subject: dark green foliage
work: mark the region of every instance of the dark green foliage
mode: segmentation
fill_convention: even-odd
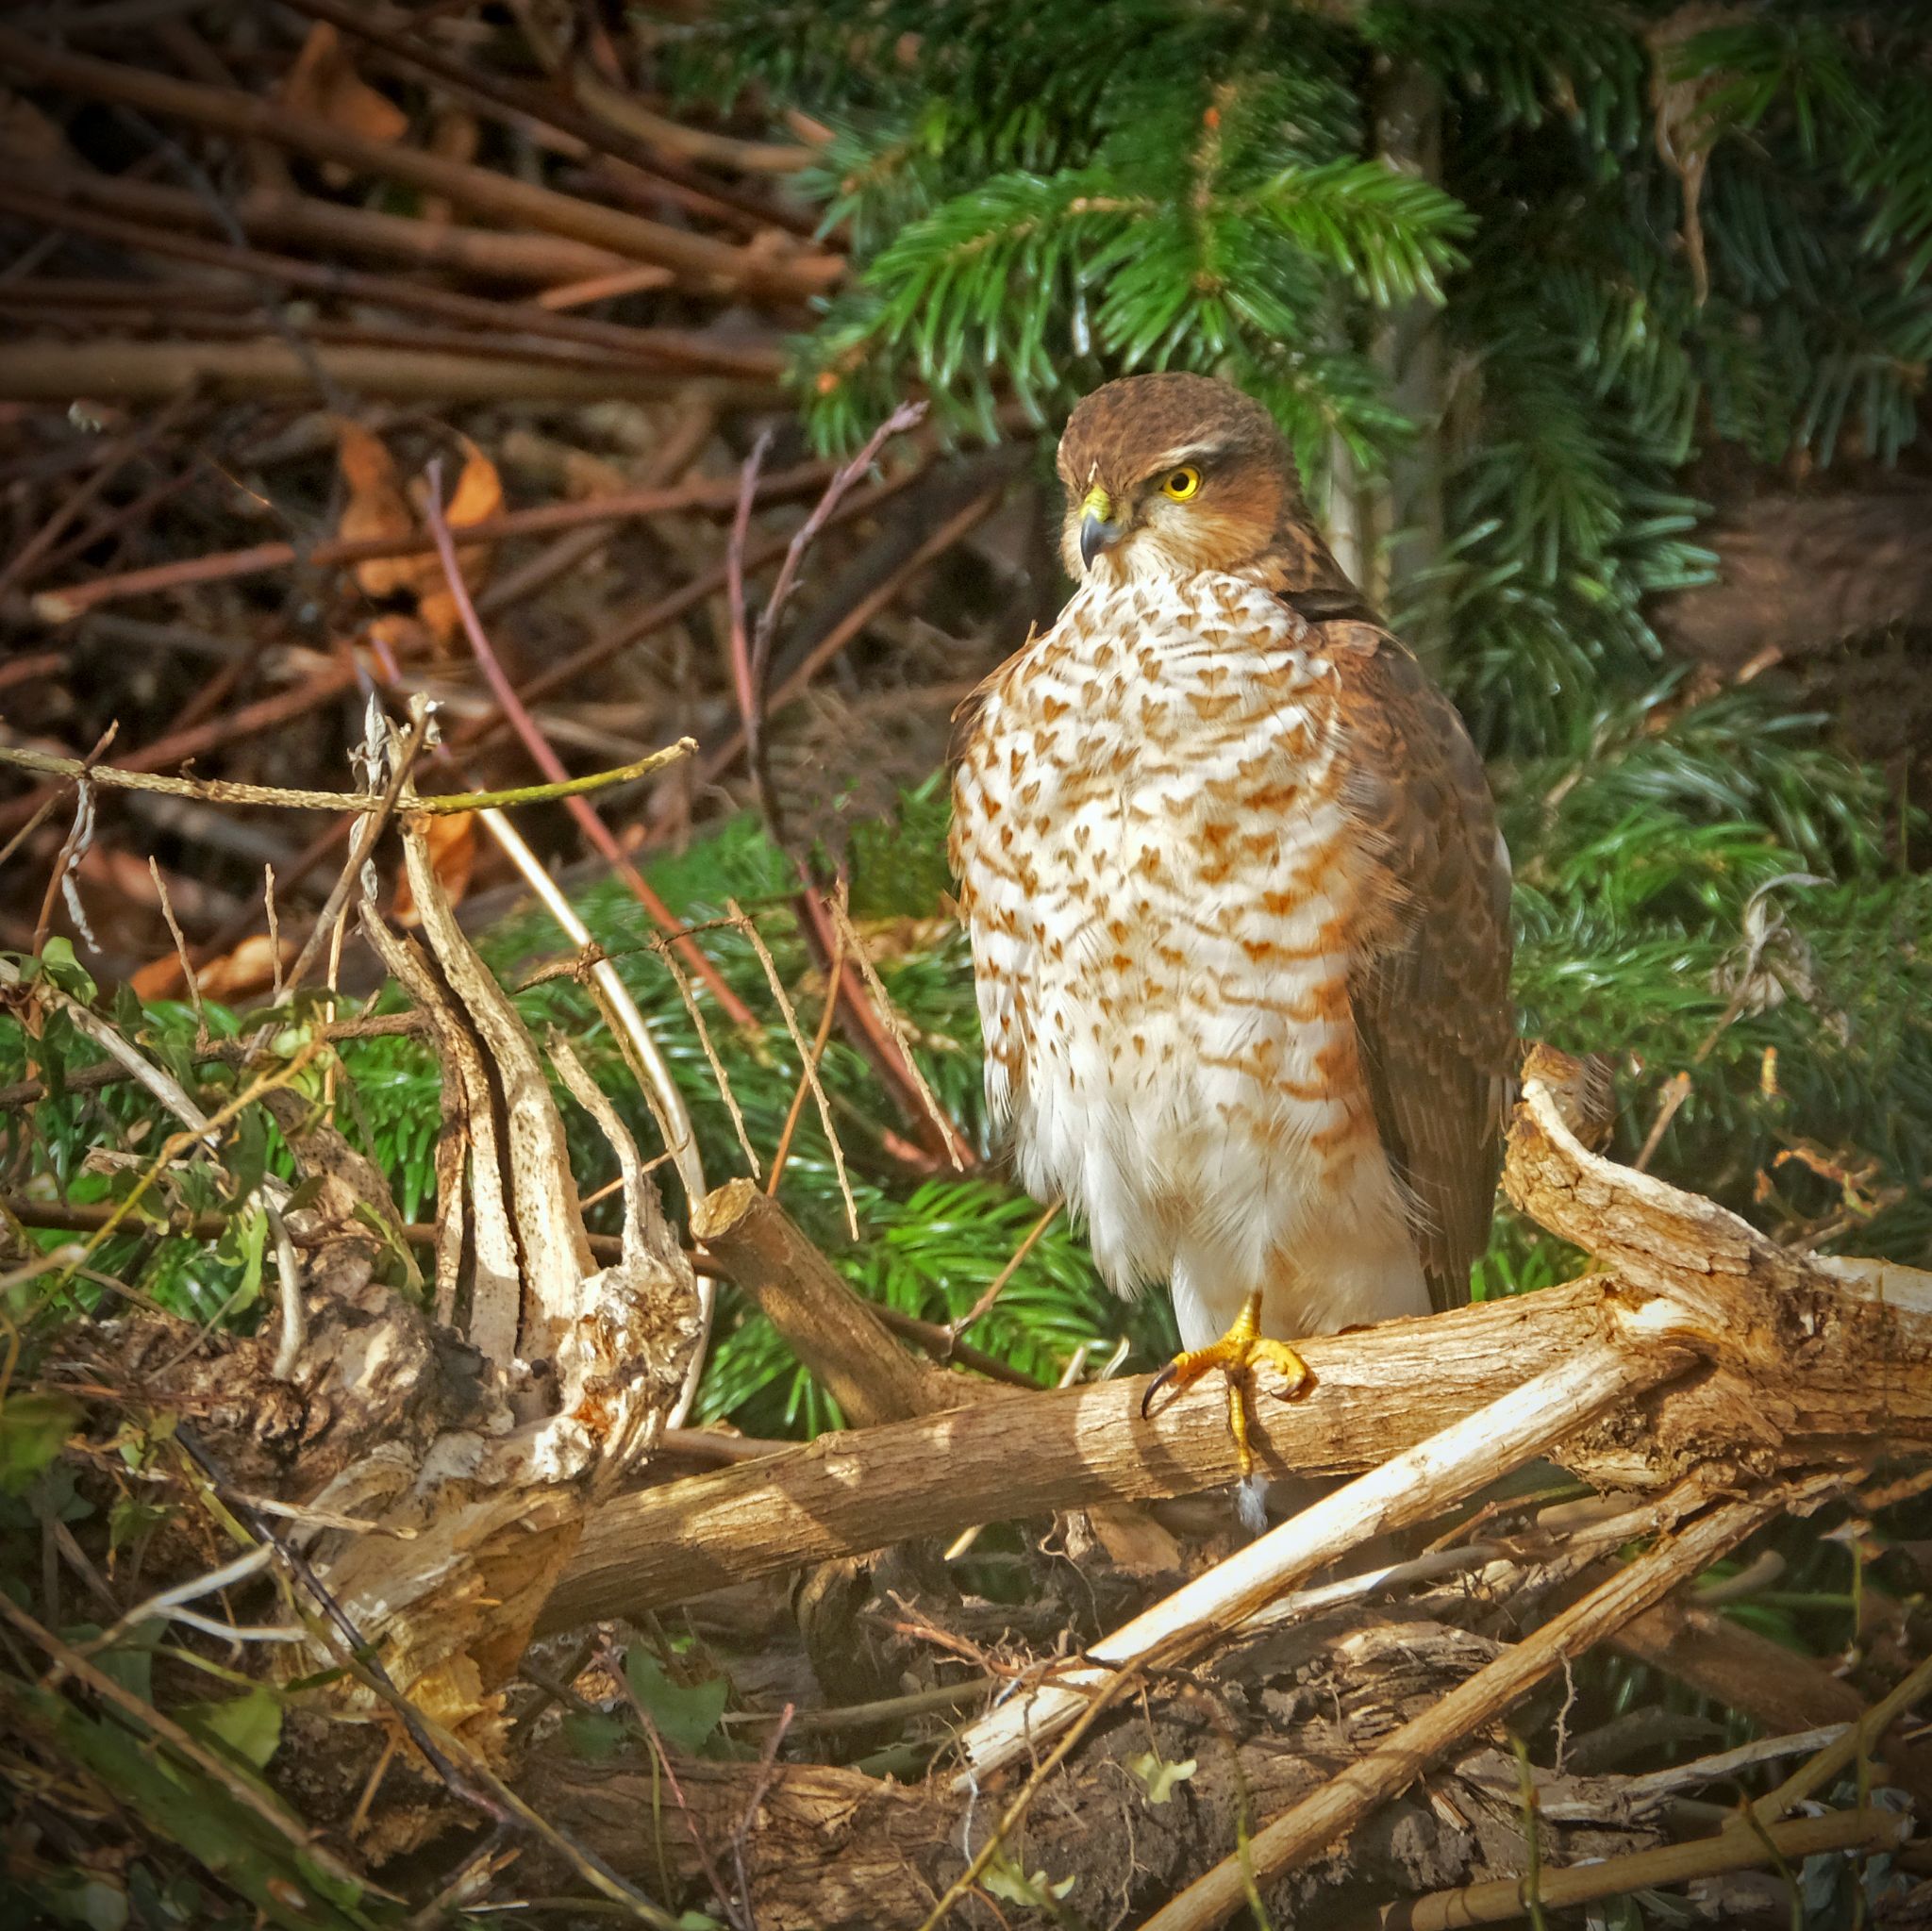
[[[1104,10],[1006,0],[850,0],[783,9],[741,0],[681,43],[686,79],[729,95],[752,78],[836,129],[808,189],[853,239],[862,275],[802,348],[800,380],[819,435],[847,441],[916,379],[967,429],[1009,395],[1048,424],[1078,391],[1122,368],[1225,369],[1271,402],[1319,485],[1339,440],[1367,482],[1418,427],[1437,458],[1444,541],[1390,590],[1396,617],[1448,679],[1490,756],[1518,874],[1525,1027],[1620,1059],[1626,1157],[1641,1143],[1671,1074],[1693,1082],[1653,1161],[1789,1233],[1819,1233],[1921,1262],[1932,1255],[1932,949],[1925,881],[1897,864],[1894,802],[1810,720],[1758,693],[1689,705],[1645,617],[1647,596],[1701,580],[1696,462],[1891,457],[1914,432],[1914,383],[1932,342],[1932,102],[1900,49],[1928,29],[1921,8],[1867,15],[1856,42],[1817,8],[1774,7],[1690,40],[1655,33],[1665,9],[1379,1],[1353,16],[1138,0]],[[1007,1259],[1035,1212],[998,1174],[909,1180],[879,1152],[892,1114],[859,1057],[835,1039],[824,1065],[862,1226],[852,1243],[816,1111],[807,1107],[784,1188],[788,1204],[865,1292],[934,1320],[961,1312]],[[981,1135],[977,1033],[963,944],[942,923],[944,787],[936,780],[852,841],[854,908],[901,922],[881,965],[941,1103]],[[1146,1358],[1169,1344],[1160,1296],[1123,1313],[1063,1224],[1050,1230],[974,1339],[1041,1377],[1127,1322]],[[433,1212],[434,1064],[413,1042],[380,1039],[348,1048],[341,1120],[391,1172],[406,1217]],[[735,897],[758,917],[808,1027],[820,992],[786,905],[789,869],[753,824],[738,822],[653,872],[673,906],[702,924]],[[627,894],[606,886],[583,908],[657,1030],[691,1106],[713,1179],[745,1164],[686,1008]],[[55,1095],[7,1124],[18,1161],[71,1200],[111,1198],[125,1176],[79,1172],[83,1150],[164,1130],[145,1094],[125,1086]],[[260,1260],[245,1231],[217,1249],[142,1221],[97,1259],[199,1318],[248,1322]],[[762,1432],[812,1429],[833,1417],[765,1325],[727,1299],[703,1407]],[[713,1027],[754,1147],[769,1157],[797,1085],[796,1056],[743,937],[718,926],[700,939],[767,1024],[750,1041]],[[1379,310],[1440,302],[1440,421],[1405,423],[1376,350]],[[523,992],[525,1014],[573,1035],[649,1143],[654,1132],[591,1003],[565,978]],[[1375,153],[1377,118],[1398,82],[1434,94],[1441,124],[1439,186],[1392,169]],[[1513,1291],[1563,1274],[1574,1257],[1505,1216],[1477,1290]],[[187,1058],[191,1016],[167,1007],[139,1021],[144,1045],[220,1098],[233,1074]],[[564,948],[556,928],[535,917],[493,934],[491,957],[514,984]],[[1708,154],[1695,212],[1657,133],[1661,86],[1676,159]],[[567,1105],[587,1187],[604,1177],[608,1150]],[[54,1026],[34,1056],[52,1074],[92,1055]],[[221,1192],[192,1171],[171,1181],[167,1206],[215,1207]],[[0,1073],[23,1069],[24,1042],[0,1036]],[[284,1158],[267,1131],[253,1159]]]
[[[1274,408],[1321,501],[1340,444],[1373,499],[1405,438],[1421,431],[1438,536],[1391,550],[1408,565],[1386,589],[1392,618],[1449,684],[1491,763],[1520,877],[1521,992],[1527,1028],[1621,1060],[1626,1157],[1643,1141],[1665,1079],[1688,1069],[1693,1087],[1654,1159],[1788,1234],[1824,1232],[1908,1260],[1932,1258],[1932,1051],[1926,889],[1893,857],[1911,815],[1832,744],[1822,721],[1779,715],[1775,693],[1689,706],[1649,621],[1647,599],[1708,579],[1698,477],[1742,478],[1753,464],[1891,462],[1915,441],[1932,327],[1932,92],[1922,82],[1932,8],[1771,4],[1692,32],[1668,5],[1540,7],[1510,0],[1380,0],[1351,13],[1141,0],[1119,7],[836,0],[794,9],[734,0],[675,45],[687,83],[727,98],[751,82],[837,129],[808,188],[852,240],[861,276],[800,349],[803,405],[824,441],[849,442],[915,382],[962,428],[991,434],[1005,397],[1050,427],[1072,398],[1111,375],[1169,365],[1225,373]],[[1387,310],[1434,303],[1435,376],[1398,391],[1380,342]],[[1479,1288],[1533,1285],[1564,1262],[1506,1221]],[[1419,107],[1434,136],[1390,162],[1384,128]]]

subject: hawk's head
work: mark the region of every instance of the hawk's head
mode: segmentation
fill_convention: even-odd
[[[1170,373],[1133,376],[1111,382],[1083,399],[1074,410],[1058,445],[1058,469],[1068,494],[1061,547],[1069,574],[1078,577],[1106,568],[1128,576],[1238,571],[1270,552],[1288,520],[1303,515],[1292,460],[1273,418],[1259,403],[1227,383],[1197,375]]]

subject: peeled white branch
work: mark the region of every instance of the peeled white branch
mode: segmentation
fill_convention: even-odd
[[[1076,1717],[1115,1670],[1175,1662],[1238,1632],[1282,1592],[1374,1536],[1436,1515],[1481,1487],[1547,1451],[1634,1394],[1678,1373],[1690,1357],[1677,1317],[1668,1304],[1654,1304],[1626,1318],[1629,1338],[1613,1337],[1460,1420],[1311,1506],[1086,1651],[1094,1664],[1011,1699],[965,1731],[959,1740],[970,1764],[957,1782],[967,1784],[1043,1745]]]

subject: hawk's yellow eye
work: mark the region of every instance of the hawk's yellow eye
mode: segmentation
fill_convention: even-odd
[[[1187,501],[1197,492],[1201,483],[1201,474],[1195,467],[1184,465],[1175,469],[1165,477],[1161,485],[1163,492],[1174,501]]]

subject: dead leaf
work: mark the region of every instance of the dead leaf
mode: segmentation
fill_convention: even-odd
[[[248,936],[224,957],[198,970],[197,976],[205,998],[228,1003],[269,988],[275,983],[275,944],[265,933]],[[285,967],[294,959],[298,949],[293,940],[286,936],[280,941],[281,962]]]
[[[313,25],[298,58],[277,91],[278,104],[291,111],[322,119],[337,128],[375,142],[391,143],[399,141],[408,126],[408,117],[394,102],[360,79],[336,27],[320,21]],[[356,178],[356,171],[341,162],[325,162],[322,173],[330,185],[341,189]]]
[[[273,987],[275,982],[274,949],[267,934],[257,934],[245,939],[228,953],[196,970],[197,983],[205,999],[229,1004]],[[138,997],[144,1001],[184,997],[187,988],[178,954],[172,949],[139,969],[127,981]],[[297,949],[292,940],[285,937],[280,943],[284,967],[293,960]]]
[[[1130,1574],[1143,1576],[1175,1573],[1183,1566],[1180,1546],[1173,1535],[1146,1510],[1128,1503],[1094,1506],[1086,1511],[1091,1527],[1115,1566]]]
[[[498,514],[504,505],[500,472],[475,443],[464,438],[465,464],[444,508],[452,532]],[[459,628],[460,618],[439,559],[434,555],[419,559],[417,590],[420,615],[440,647],[446,650]],[[489,576],[493,551],[487,544],[458,547],[456,557],[465,583],[473,594]],[[426,507],[426,487],[420,478],[410,486],[419,508]]]
[[[453,906],[461,902],[471,879],[475,857],[475,814],[466,813],[429,817],[423,826],[432,868],[448,902]],[[399,924],[412,928],[421,923],[409,879],[406,873],[399,886],[392,915]]]
[[[428,151],[439,158],[467,164],[475,160],[480,142],[480,128],[476,118],[457,105],[445,102],[436,108],[427,141]],[[418,211],[425,221],[449,222],[457,212],[451,203],[442,195],[424,194]]]
[[[347,418],[337,424],[339,467],[348,497],[337,528],[337,536],[343,541],[393,540],[410,535],[416,527],[391,456],[377,436]],[[354,579],[368,595],[381,598],[413,587],[421,558],[396,557],[366,559],[354,567]]]

